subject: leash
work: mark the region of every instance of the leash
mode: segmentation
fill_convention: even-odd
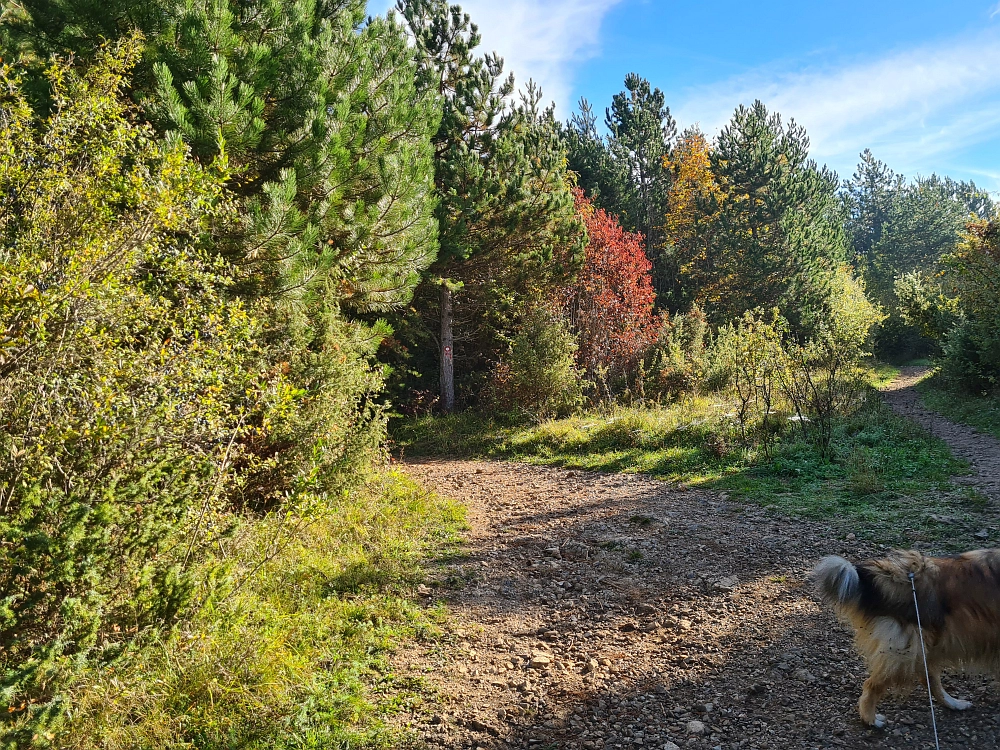
[[[933,698],[932,694],[924,641],[915,586],[915,574],[911,571],[908,576],[910,580],[916,614],[922,654],[929,701],[936,750],[940,750]]]

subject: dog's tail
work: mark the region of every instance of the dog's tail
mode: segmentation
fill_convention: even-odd
[[[813,570],[812,577],[818,588],[822,598],[828,605],[839,606],[856,604],[861,596],[861,585],[856,567],[846,559],[836,556],[827,556],[822,559]]]

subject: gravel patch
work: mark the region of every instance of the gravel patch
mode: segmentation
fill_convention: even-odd
[[[407,471],[424,485],[468,505],[470,528],[464,555],[435,567],[420,596],[429,606],[444,601],[450,610],[445,638],[415,644],[393,657],[396,675],[424,679],[434,698],[398,719],[412,734],[412,748],[619,750],[626,748],[933,748],[925,693],[919,690],[879,705],[889,722],[883,731],[862,727],[855,708],[866,672],[852,648],[849,631],[821,608],[804,578],[825,553],[861,559],[884,552],[836,525],[773,517],[755,507],[741,507],[722,494],[690,489],[636,475],[601,474],[496,462],[429,461],[406,463]],[[975,707],[962,714],[938,713],[943,748],[1000,748],[1000,704],[987,678],[949,675],[945,685],[954,696],[972,699]]]

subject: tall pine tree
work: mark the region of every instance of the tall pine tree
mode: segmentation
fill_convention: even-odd
[[[260,367],[285,367],[302,394],[296,437],[273,435],[253,448],[273,457],[277,475],[258,479],[272,497],[290,490],[297,470],[331,477],[358,474],[362,457],[382,440],[385,416],[371,404],[381,385],[381,370],[371,358],[386,326],[369,327],[358,316],[392,310],[408,301],[423,269],[435,258],[436,245],[431,135],[437,130],[440,115],[436,93],[417,89],[415,61],[403,27],[392,19],[367,19],[364,1],[204,0],[95,3],[91,0],[24,0],[23,13],[11,37],[30,47],[35,61],[54,51],[87,60],[99,39],[143,31],[146,43],[130,92],[153,124],[169,137],[183,139],[202,163],[226,163],[235,213],[213,233],[212,249],[228,258],[240,272],[229,291],[243,299],[270,323],[267,343],[270,360]]]
[[[447,412],[455,407],[455,360],[458,355],[470,361],[489,359],[496,344],[496,333],[511,324],[505,319],[527,296],[545,287],[563,266],[580,262],[583,230],[576,217],[565,171],[565,157],[551,110],[539,110],[539,91],[531,84],[519,106],[512,106],[513,76],[503,76],[503,61],[495,54],[475,55],[482,38],[468,15],[443,0],[401,0],[397,5],[415,40],[420,66],[419,87],[443,98],[443,117],[434,138],[439,258],[425,275],[425,288],[413,310],[426,327],[437,317],[441,406]]]
[[[809,140],[804,130],[793,121],[785,125],[777,113],[770,113],[759,100],[750,107],[739,106],[728,126],[722,130],[711,153],[711,169],[718,188],[708,210],[715,215],[713,240],[718,261],[710,281],[699,290],[700,303],[717,322],[729,321],[749,309],[778,307],[803,331],[819,323],[826,309],[836,269],[846,262],[846,248],[837,196],[838,176],[808,158]]]
[[[673,298],[676,264],[665,242],[664,225],[671,175],[666,165],[676,133],[676,125],[666,105],[663,92],[635,73],[630,73],[625,80],[625,90],[615,95],[605,117],[608,134],[605,138],[597,132],[596,119],[588,101],[581,99],[578,112],[571,116],[563,131],[571,169],[578,175],[579,185],[596,206],[617,217],[625,229],[642,234],[653,269],[654,284],[660,305],[672,307],[676,306]]]

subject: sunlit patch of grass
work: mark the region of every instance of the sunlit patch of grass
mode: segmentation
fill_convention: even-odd
[[[496,427],[496,423],[471,414],[403,426],[395,432],[409,455],[432,453],[437,445],[454,445],[457,436],[440,434],[459,423],[461,434],[475,435],[474,443],[458,450],[459,454],[506,458],[573,469],[641,473],[689,485],[724,491],[733,499],[761,505],[778,514],[813,519],[831,519],[860,535],[895,545],[924,539],[945,546],[967,546],[985,510],[978,499],[952,484],[952,477],[967,470],[967,466],[953,457],[946,445],[909,420],[894,415],[873,393],[856,413],[837,422],[833,443],[834,457],[828,460],[797,428],[788,427],[767,456],[761,449],[740,447],[731,418],[731,406],[720,398],[702,397],[668,405],[596,411],[536,425]],[[931,515],[952,519],[946,524],[935,522]]]
[[[918,387],[923,403],[929,408],[954,421],[969,425],[1000,438],[1000,396],[993,394],[968,394],[948,387],[940,375],[937,374],[920,382]]]
[[[899,376],[901,370],[899,366],[894,365],[882,362],[872,363],[870,381],[873,387],[878,388],[883,388],[888,385]]]
[[[463,508],[420,488],[402,474],[392,472],[373,483],[363,494],[343,499],[270,561],[244,586],[209,601],[197,614],[165,636],[151,636],[112,668],[85,676],[72,691],[73,713],[52,745],[64,748],[375,748],[397,747],[401,739],[386,717],[421,700],[421,685],[394,675],[387,657],[403,640],[436,636],[442,613],[413,604],[411,588],[422,579],[421,562],[431,555],[454,548],[463,524]],[[266,524],[259,522],[239,547],[228,551],[235,568],[257,560],[270,539]]]

